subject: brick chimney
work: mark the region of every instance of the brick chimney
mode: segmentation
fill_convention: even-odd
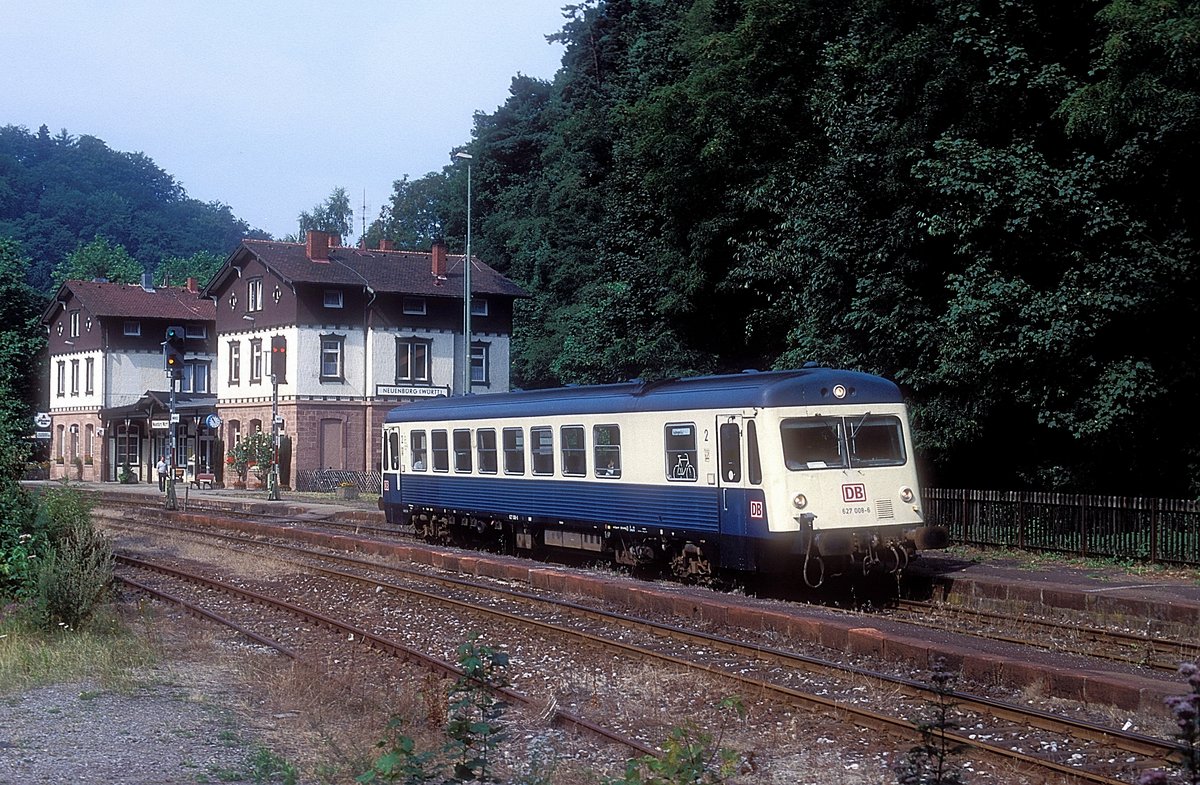
[[[186,291],[192,294],[198,293],[198,282],[197,278],[193,277],[188,277],[186,280]]]
[[[388,239],[381,238],[379,241],[379,250],[384,251],[395,251],[395,246],[394,242]]]
[[[325,263],[329,262],[329,253],[331,236],[328,233],[314,230],[307,231],[306,250],[306,255],[311,261]]]
[[[432,245],[431,250],[432,273],[435,278],[445,277],[447,270],[447,251],[445,243],[440,240],[435,240]]]

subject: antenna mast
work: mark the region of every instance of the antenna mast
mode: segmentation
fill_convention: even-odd
[[[362,225],[362,235],[361,235],[363,247],[365,248],[366,242],[366,213],[367,209],[366,196],[366,191],[364,187],[363,192],[363,198],[361,219]]]

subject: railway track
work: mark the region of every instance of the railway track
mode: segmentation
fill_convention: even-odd
[[[1077,621],[1059,622],[1027,614],[1007,613],[933,602],[899,599],[882,614],[888,618],[917,626],[985,639],[1102,659],[1165,673],[1175,673],[1181,661],[1197,659],[1200,655],[1200,645],[1196,641],[1152,632],[1139,632]],[[285,524],[300,524],[349,532],[357,536],[371,536],[386,540],[415,541],[410,536],[391,527],[379,526],[364,521],[340,521],[326,517],[254,511],[220,513]],[[861,614],[866,619],[879,616],[880,612],[876,610]]]
[[[698,670],[734,683],[744,694],[769,695],[773,701],[837,716],[849,723],[870,728],[889,737],[913,739],[917,724],[910,719],[939,694],[915,682],[781,650],[769,648],[523,592],[406,569],[288,546],[288,563],[338,581],[354,580],[429,602],[456,606],[458,612],[487,614],[509,627],[537,628],[540,634],[570,636],[590,646],[607,648],[629,657],[654,660],[667,667]],[[1106,783],[1128,782],[1139,768],[1162,765],[1175,749],[1172,743],[962,693],[941,693],[956,705],[955,722],[971,731],[952,735],[951,741],[1022,767],[1037,767],[1071,781]],[[851,695],[867,680],[875,693],[892,695],[895,710],[885,713],[849,701],[825,697],[803,687],[805,681],[820,684],[823,691],[837,693],[830,683],[842,681]],[[579,629],[579,619],[614,630],[600,634]],[[400,584],[393,579],[436,586],[435,591]],[[1073,744],[1059,755],[1044,752],[1062,748],[1068,738]],[[522,612],[500,609],[500,605],[522,607]],[[219,534],[244,546],[245,539]],[[565,612],[576,621],[568,624],[560,619]],[[325,567],[313,562],[338,563],[338,568]],[[542,609],[531,615],[530,607]]]
[[[1157,634],[1105,628],[1039,618],[1031,615],[991,611],[963,606],[901,599],[887,616],[907,623],[943,630],[959,632],[977,637],[1093,657],[1166,672],[1176,672],[1181,661],[1195,660],[1200,653],[1200,644],[1193,640],[1172,639]]]

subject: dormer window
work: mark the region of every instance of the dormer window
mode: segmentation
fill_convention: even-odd
[[[324,289],[324,308],[343,308],[343,292],[339,289]]]
[[[405,297],[403,300],[403,313],[409,315],[426,315],[426,302],[424,297]]]

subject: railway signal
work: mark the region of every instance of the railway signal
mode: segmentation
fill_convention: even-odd
[[[271,336],[270,372],[275,378],[275,384],[286,384],[286,336]]]
[[[177,380],[182,378],[182,370],[184,361],[185,331],[182,326],[169,326],[166,331],[166,339],[163,344],[165,368],[170,374],[170,378]]]

